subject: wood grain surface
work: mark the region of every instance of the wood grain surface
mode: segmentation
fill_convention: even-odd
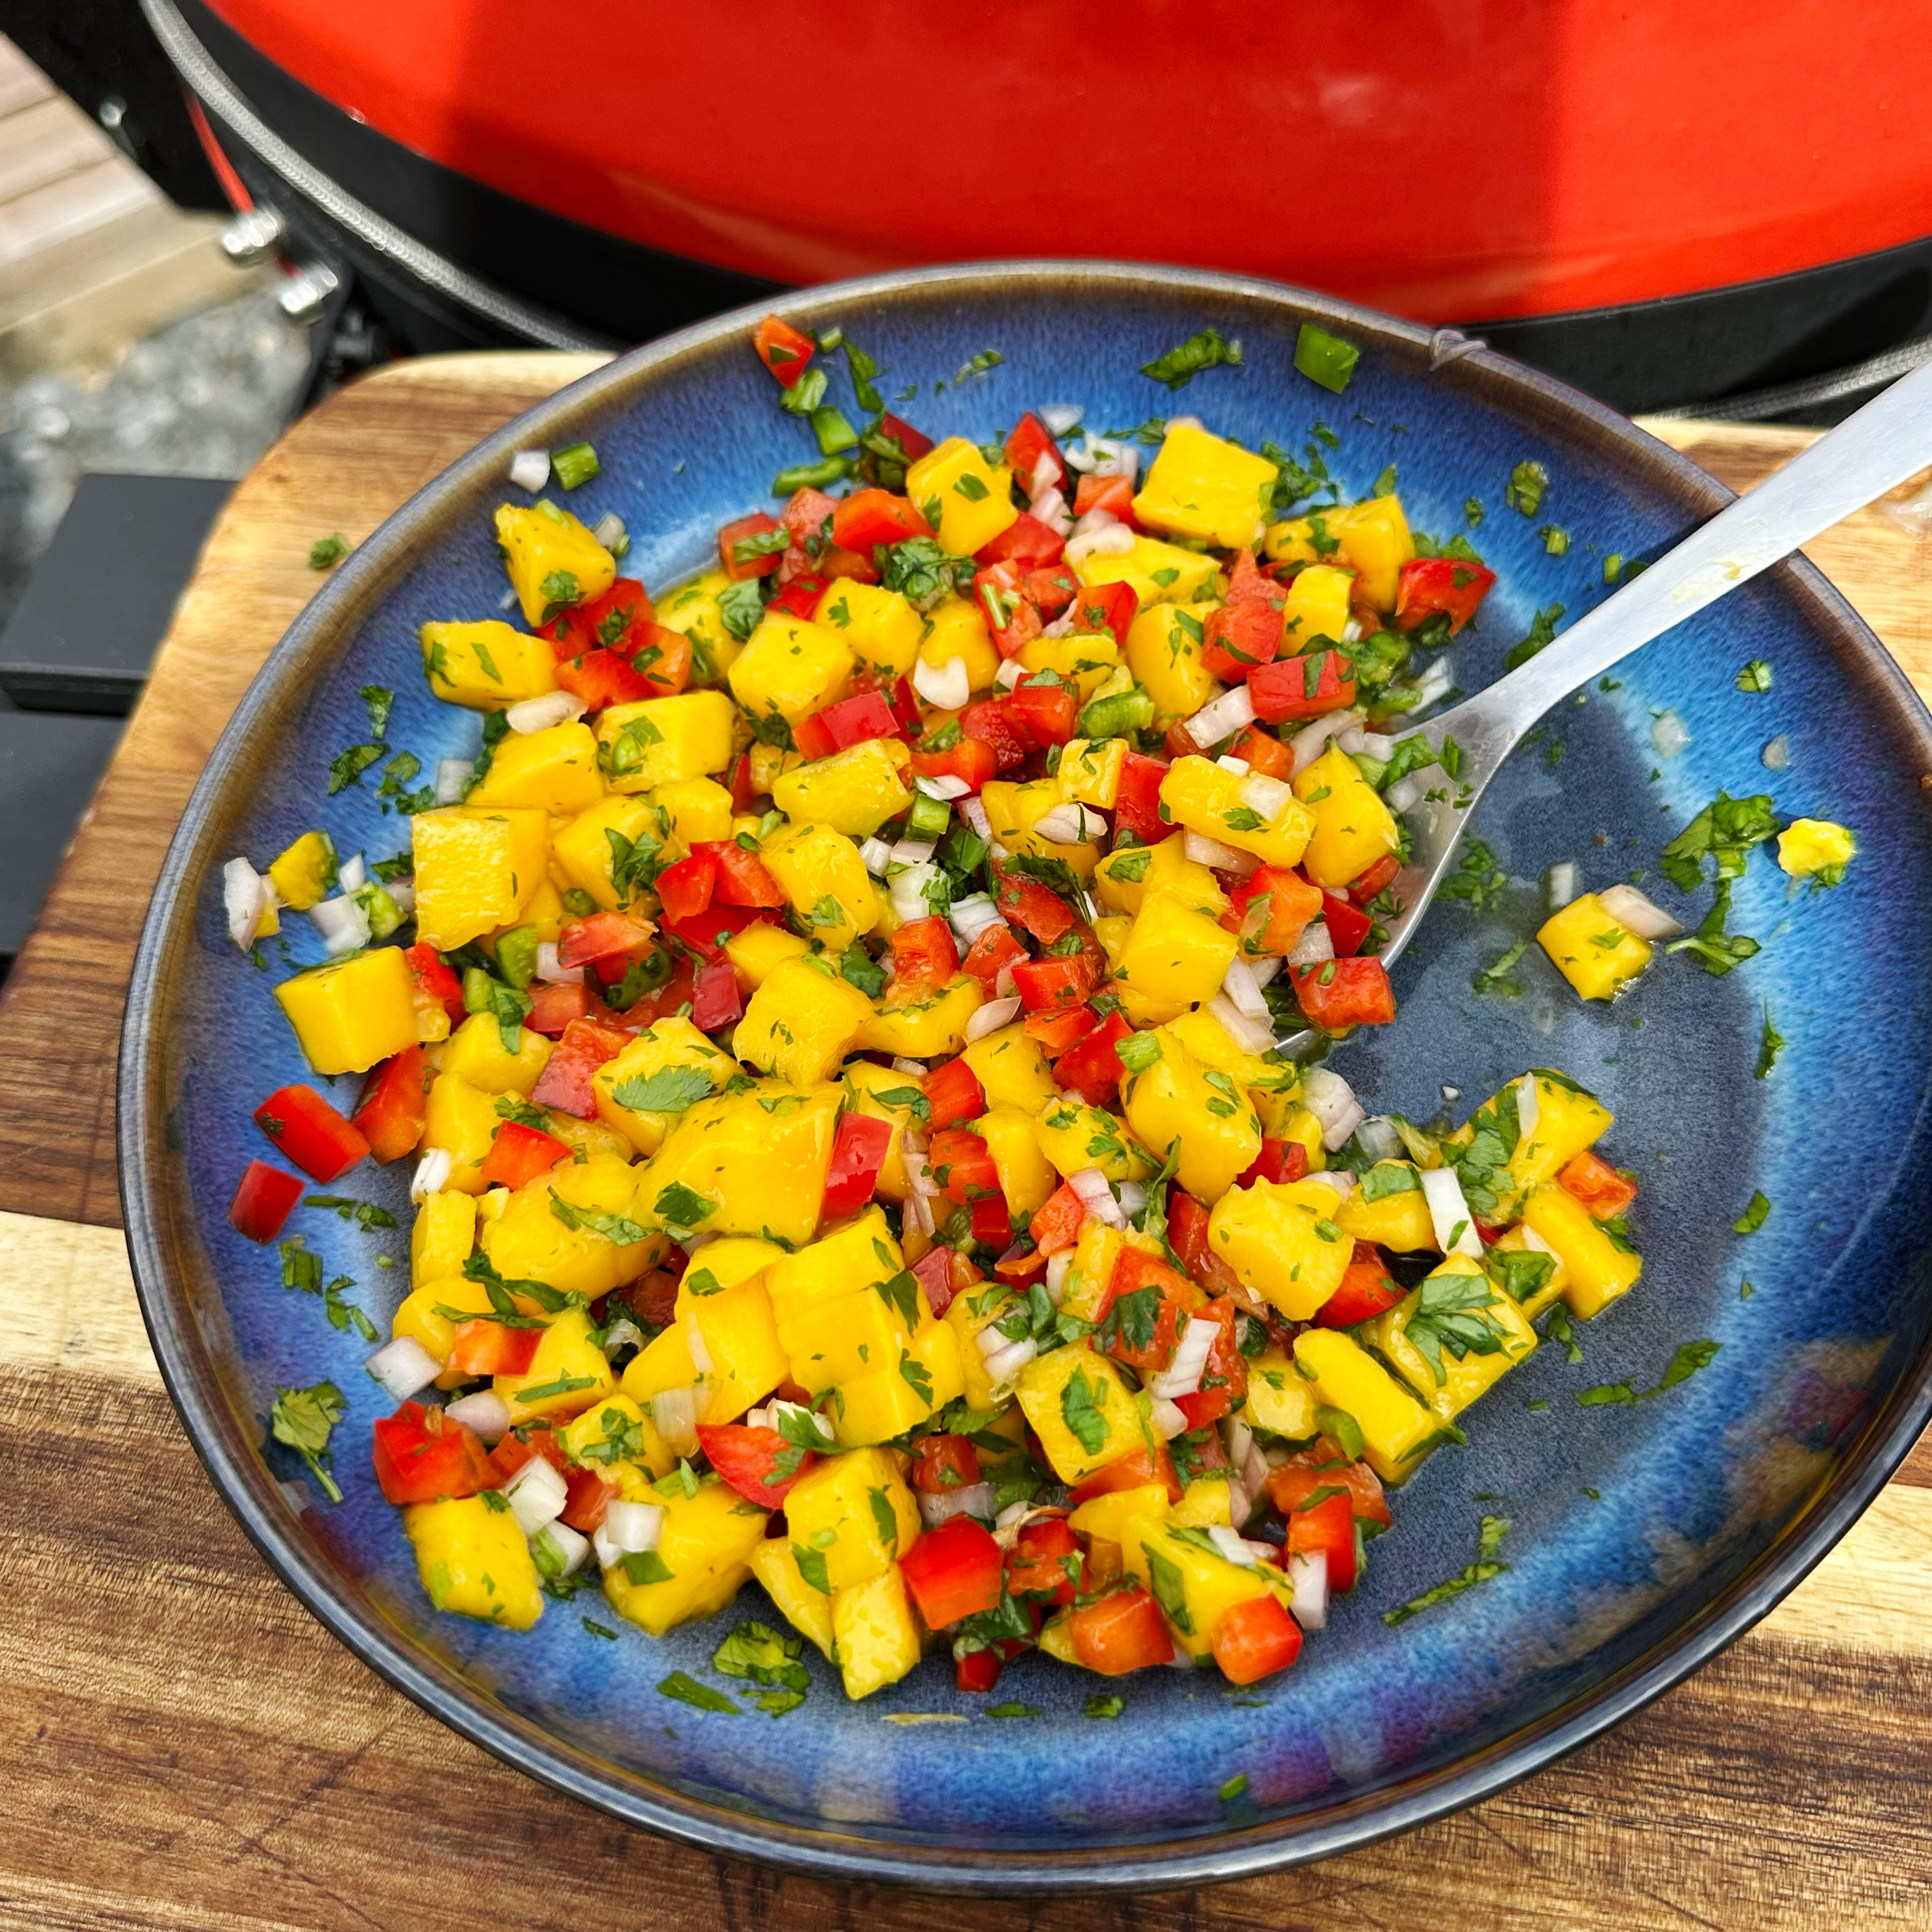
[[[891,1932],[1024,1925],[1047,1932],[1296,1932],[1342,1924],[1436,1932],[1447,1922],[1567,1932],[1640,1927],[1828,1928],[1932,1925],[1932,1451],[1925,1442],[1827,1562],[1766,1622],[1697,1676],[1609,1736],[1480,1808],[1366,1852],[1242,1885],[1126,1900],[979,1904],[787,1879],[625,1828],[504,1768],[392,1692],[311,1622],[254,1553],[202,1473],[158,1384],[115,1224],[111,1079],[120,1001],[146,898],[180,806],[248,675],[314,587],[307,546],[332,529],[355,538],[478,436],[591,364],[567,356],[496,356],[411,362],[346,390],[291,432],[237,491],[188,590],[152,682],[0,1004],[0,1750],[12,1803],[0,1847],[0,1930],[126,1928],[584,1932],[586,1928]],[[1932,621],[1920,541],[1868,512],[1828,534],[1813,551],[1927,692],[1932,689]],[[1660,429],[1738,488],[1784,461],[1802,440],[1790,432],[1672,423]]]

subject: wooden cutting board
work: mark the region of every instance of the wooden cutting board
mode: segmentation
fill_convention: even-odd
[[[398,364],[344,391],[292,429],[239,487],[218,526],[126,736],[0,1001],[0,1743],[10,1818],[0,1841],[0,1932],[97,1927],[580,1932],[589,1928],[927,1932],[931,1926],[1204,1932],[1363,1924],[1394,1932],[1472,1928],[1842,1928],[1932,1925],[1932,1459],[1924,1442],[1852,1532],[1786,1604],[1709,1667],[1614,1732],[1490,1802],[1406,1837],[1313,1868],[1190,1894],[1005,1906],[790,1880],[627,1829],[508,1771],[403,1700],[323,1634],[261,1564],[203,1476],[158,1383],[117,1231],[112,1088],[121,999],[152,879],[191,784],[249,676],[318,584],[305,559],[316,536],[361,537],[473,442],[595,362],[557,354],[490,354]],[[1926,694],[1932,694],[1932,611],[1924,541],[1864,512],[1811,548]],[[1657,431],[1738,489],[1803,446],[1800,432],[1672,422]]]

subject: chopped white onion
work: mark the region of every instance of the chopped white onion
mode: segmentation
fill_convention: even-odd
[[[967,704],[970,695],[970,677],[964,658],[956,657],[937,667],[922,659],[914,664],[911,680],[915,692],[928,704],[940,710],[959,710]]]
[[[1042,422],[1057,439],[1066,435],[1081,422],[1084,413],[1084,405],[1077,404],[1058,404],[1043,406],[1037,412]]]
[[[1195,1316],[1190,1318],[1179,1340],[1174,1358],[1166,1370],[1153,1377],[1147,1385],[1155,1398],[1171,1400],[1197,1392],[1214,1344],[1220,1333],[1219,1322]]]
[[[580,967],[565,968],[559,963],[556,945],[553,941],[541,941],[537,950],[535,977],[546,984],[569,985],[584,983],[585,970]]]
[[[517,590],[513,586],[506,589],[499,599],[499,608],[506,612],[515,607],[519,601]]]
[[[1330,738],[1364,724],[1366,714],[1358,710],[1343,710],[1318,718],[1293,736],[1288,741],[1293,758],[1291,776],[1298,776],[1323,754]]]
[[[1262,774],[1250,772],[1235,788],[1240,801],[1268,823],[1272,824],[1293,800],[1294,794],[1288,784]]]
[[[1010,691],[1017,687],[1026,674],[1026,668],[1016,657],[1004,660],[994,676],[994,683],[1002,688]]]
[[[1674,710],[1666,708],[1655,717],[1650,734],[1652,744],[1659,757],[1666,760],[1676,758],[1691,742],[1690,735],[1682,718]]]
[[[1357,1186],[1356,1177],[1347,1169],[1325,1169],[1304,1177],[1309,1183],[1324,1186],[1334,1192],[1340,1201],[1346,1201]]]
[[[606,1568],[612,1567],[625,1556],[644,1553],[656,1549],[661,1538],[665,1512],[661,1505],[616,1498],[607,1505],[604,1517],[596,1538],[599,1561]]]
[[[1187,720],[1184,728],[1195,744],[1202,749],[1228,737],[1253,722],[1256,716],[1252,697],[1246,683],[1235,686],[1214,699]]]
[[[875,878],[886,877],[891,848],[884,841],[874,836],[864,840],[860,848],[861,858],[868,873]]]
[[[1055,485],[1044,489],[1032,498],[1031,514],[1063,539],[1071,533],[1074,520],[1072,509],[1062,491]]]
[[[616,512],[607,511],[592,529],[592,534],[596,543],[614,556],[622,554],[620,545],[627,548],[627,530],[622,520]]]
[[[1266,1022],[1270,1016],[1267,1003],[1248,964],[1238,955],[1230,962],[1224,977],[1222,991],[1240,1012],[1250,1018]]]
[[[1265,988],[1278,974],[1285,963],[1282,956],[1277,955],[1268,955],[1247,959],[1246,963],[1257,986]]]
[[[672,1453],[685,1456],[694,1453],[698,1446],[696,1429],[698,1391],[694,1388],[686,1387],[662,1391],[651,1397],[651,1406],[655,1426]]]
[[[1216,869],[1238,871],[1245,865],[1251,869],[1257,862],[1252,855],[1190,830],[1183,832],[1184,848],[1187,859]]]
[[[1107,822],[1102,814],[1076,802],[1063,802],[1043,814],[1031,829],[1039,836],[1055,843],[1070,844],[1094,842],[1107,832]]]
[[[1130,1219],[1145,1208],[1148,1198],[1147,1188],[1142,1184],[1131,1180],[1124,1180],[1114,1184],[1117,1197],[1123,1214]]]
[[[1519,1138],[1526,1143],[1534,1132],[1540,1119],[1540,1094],[1535,1075],[1526,1072],[1516,1082]]]
[[[636,1323],[626,1318],[621,1317],[609,1324],[604,1332],[603,1347],[607,1354],[611,1354],[620,1348],[628,1346],[640,1349],[646,1345],[647,1338]]]
[[[932,910],[927,897],[927,888],[940,877],[938,867],[929,862],[913,865],[897,873],[890,881],[890,894],[895,913],[902,924],[927,916]]]
[[[935,1234],[937,1225],[928,1198],[914,1193],[909,1194],[904,1203],[904,1209],[910,1223],[929,1238]]]
[[[1169,1441],[1186,1431],[1190,1425],[1185,1412],[1174,1402],[1157,1396],[1151,1397],[1149,1420],[1156,1433],[1164,1441]]]
[[[1435,660],[1417,681],[1418,703],[1414,709],[1420,710],[1446,695],[1454,680],[1448,658],[1446,655]]]
[[[1303,1630],[1318,1630],[1324,1628],[1328,1618],[1329,1593],[1327,1551],[1290,1552],[1288,1560],[1288,1571],[1292,1588],[1288,1608]]]
[[[1039,1343],[1030,1336],[1009,1343],[986,1358],[984,1365],[986,1373],[995,1388],[1004,1388],[1039,1353]]]
[[[560,1516],[567,1500],[567,1485],[564,1478],[542,1456],[533,1455],[505,1484],[502,1492],[512,1514],[526,1538],[534,1534]]]
[[[902,1057],[894,1058],[891,1063],[892,1070],[910,1075],[916,1078],[922,1078],[928,1069],[925,1063],[921,1060]]]
[[[1554,912],[1570,904],[1579,895],[1580,886],[1580,868],[1574,860],[1557,861],[1545,868],[1541,880],[1546,908]]]
[[[1023,486],[1030,502],[1035,502],[1048,490],[1057,490],[1062,472],[1056,452],[1042,449],[1036,460],[1035,468],[1030,476],[1023,480]]]
[[[1229,754],[1225,754],[1216,758],[1215,764],[1221,769],[1238,776],[1246,776],[1252,768],[1248,761]]]
[[[1138,453],[1132,445],[1089,434],[1063,453],[1070,467],[1081,472],[1097,476],[1124,474],[1132,478],[1137,475]]]
[[[1613,919],[1641,938],[1654,942],[1679,936],[1685,929],[1681,922],[1662,910],[1636,888],[1625,883],[1606,888],[1599,896],[1601,903]]]
[[[1432,1219],[1437,1246],[1445,1254],[1460,1253],[1480,1262],[1483,1258],[1482,1245],[1456,1173],[1448,1167],[1422,1171],[1420,1178]]]
[[[962,1030],[964,1041],[970,1043],[1010,1023],[1019,1014],[1022,1003],[1017,995],[984,1002],[968,1018]]]
[[[338,957],[368,946],[372,936],[368,914],[362,906],[352,898],[338,897],[321,901],[308,910],[308,915],[322,937],[326,952],[332,957]]]
[[[418,1202],[447,1187],[453,1168],[453,1156],[448,1149],[433,1148],[425,1151],[418,1162],[412,1177],[410,1192],[412,1199]]]
[[[1118,1228],[1125,1226],[1125,1219],[1108,1178],[1097,1167],[1079,1170],[1066,1178],[1067,1184],[1078,1197],[1088,1216],[1108,1226]]]
[[[936,776],[916,776],[914,782],[915,789],[927,796],[939,800],[948,802],[967,796],[972,789],[965,780],[954,776],[941,775]]]
[[[517,452],[509,467],[509,480],[514,486],[534,494],[544,488],[550,474],[550,456],[545,450],[526,449]]]
[[[1776,770],[1788,769],[1791,760],[1789,740],[1786,734],[1780,734],[1766,743],[1760,755],[1762,764],[1767,768]]]
[[[1352,727],[1348,730],[1336,734],[1334,741],[1340,749],[1352,757],[1363,752],[1365,749],[1366,733],[1361,727]]]
[[[1005,924],[990,893],[977,892],[963,896],[952,902],[948,910],[949,922],[962,942],[969,946],[981,932],[993,926]]]
[[[1414,773],[1403,776],[1389,785],[1384,794],[1384,802],[1393,814],[1399,817],[1411,811],[1423,798],[1424,788]]]
[[[520,701],[506,708],[504,718],[511,730],[523,736],[554,728],[583,716],[586,707],[584,698],[569,692],[560,689]]]
[[[991,1520],[994,1514],[997,1491],[991,1483],[980,1483],[936,1493],[919,1492],[917,1498],[923,1527],[932,1529],[956,1515],[968,1515],[983,1520]]]
[[[465,795],[474,771],[475,760],[467,758],[444,758],[437,762],[435,782],[435,797],[437,806],[460,804]]]
[[[1216,1550],[1228,1561],[1244,1568],[1255,1568],[1258,1560],[1254,1551],[1235,1529],[1226,1525],[1213,1524],[1208,1526],[1208,1533]]]
[[[1076,530],[1065,544],[1065,562],[1072,568],[1094,556],[1124,556],[1132,553],[1136,540],[1133,530],[1117,520],[1111,518],[1099,527]]]
[[[960,816],[976,837],[991,842],[992,836],[990,821],[982,801],[976,795],[968,795],[958,801]]]
[[[1207,1010],[1219,1022],[1237,1046],[1244,1052],[1258,1054],[1269,1051],[1277,1043],[1273,1021],[1254,1018],[1240,1011],[1224,992],[1216,995]]]
[[[368,882],[366,862],[362,854],[356,853],[338,866],[337,882],[339,891],[344,895],[352,894],[361,890]]]
[[[416,910],[416,896],[413,877],[408,878],[400,878],[388,882],[385,889],[399,914],[405,917],[411,916]]]
[[[710,1378],[716,1373],[716,1366],[694,1311],[688,1312],[682,1324],[686,1346],[694,1366],[701,1377]]]
[[[257,933],[271,904],[271,890],[266,878],[257,872],[244,856],[230,860],[224,868],[224,910],[230,935],[238,947],[246,952],[254,944]]]
[[[447,1404],[445,1412],[447,1418],[472,1430],[484,1444],[493,1446],[509,1432],[514,1420],[508,1404],[493,1390],[484,1389],[472,1393]]]
[[[1293,970],[1324,963],[1335,958],[1332,936],[1324,920],[1317,920],[1306,926],[1286,957],[1287,966]]]
[[[1302,1076],[1302,1102],[1322,1125],[1324,1147],[1334,1152],[1344,1144],[1366,1114],[1347,1082],[1328,1068],[1317,1066],[1305,1069]]]
[[[365,1370],[394,1400],[406,1400],[436,1381],[443,1366],[414,1336],[400,1334],[376,1350],[365,1360]]]
[[[1370,1116],[1357,1126],[1355,1138],[1372,1160],[1380,1161],[1396,1159],[1402,1155],[1403,1145],[1398,1132],[1389,1116]]]
[[[591,1552],[591,1541],[559,1519],[544,1526],[531,1540],[540,1568],[549,1576],[559,1578],[571,1576],[583,1566]]]
[[[932,860],[934,848],[933,842],[906,838],[897,841],[889,850],[887,876],[892,876],[893,868],[908,868],[927,865]]]
[[[1072,1268],[1074,1252],[1071,1246],[1058,1251],[1048,1258],[1045,1276],[1045,1283],[1049,1298],[1057,1308],[1064,1294],[1067,1276]]]

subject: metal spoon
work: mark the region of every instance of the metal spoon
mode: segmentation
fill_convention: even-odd
[[[1393,884],[1401,910],[1386,921],[1388,939],[1379,956],[1391,962],[1408,944],[1450,864],[1470,812],[1511,750],[1551,708],[1629,655],[1932,463],[1932,364],[1905,376],[1783,468],[1707,522],[1535,656],[1480,693],[1416,728],[1438,752],[1452,736],[1461,754],[1457,778],[1445,798],[1420,802],[1406,816],[1413,837],[1411,856]],[[1313,1040],[1304,1031],[1282,1041],[1282,1050],[1294,1053]]]

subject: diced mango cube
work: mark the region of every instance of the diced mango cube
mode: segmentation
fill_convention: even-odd
[[[908,1676],[918,1663],[921,1651],[920,1632],[897,1563],[884,1573],[864,1582],[836,1591],[832,1600],[832,1622],[843,1687],[848,1698],[856,1701]]]
[[[801,926],[836,957],[878,922],[878,907],[868,874],[852,841],[828,825],[789,824],[766,840],[759,856],[788,898]]]
[[[1142,488],[1133,500],[1134,516],[1145,527],[1207,541],[1218,548],[1234,550],[1258,542],[1280,472],[1276,464],[1190,423],[1168,429]]]
[[[637,1210],[641,1217],[718,1234],[768,1234],[795,1245],[809,1240],[815,1232],[842,1089],[831,1084],[800,1090],[776,1082],[760,1082],[752,1092],[699,1102],[687,1111],[637,1177]]]
[[[712,571],[665,596],[656,604],[655,621],[687,637],[691,646],[691,682],[695,686],[714,685],[723,678],[742,647],[724,625],[718,598],[730,580],[721,571]]]
[[[1205,602],[1182,604],[1160,602],[1141,610],[1130,624],[1126,644],[1126,662],[1136,681],[1148,691],[1159,716],[1188,717],[1206,704],[1214,694],[1216,681],[1203,662],[1205,616],[1215,606]]]
[[[1317,1432],[1317,1402],[1312,1384],[1300,1373],[1292,1358],[1281,1348],[1270,1343],[1250,1365],[1247,1406],[1244,1415],[1250,1426],[1293,1442],[1306,1439]]]
[[[893,678],[910,673],[926,628],[923,619],[903,592],[844,578],[830,583],[820,594],[812,614],[814,624],[836,633],[860,666],[880,675]]]
[[[881,1053],[898,1058],[928,1060],[958,1052],[964,1043],[964,1027],[985,1000],[984,986],[974,976],[961,974],[938,989],[896,982],[861,1027],[853,1043],[856,1051]]]
[[[1522,1204],[1522,1228],[1535,1234],[1562,1261],[1564,1277],[1562,1292],[1574,1312],[1587,1319],[1636,1285],[1642,1271],[1642,1258],[1628,1243],[1594,1217],[1568,1190],[1556,1184],[1537,1188]]]
[[[1611,915],[1596,893],[1586,892],[1550,917],[1538,932],[1537,939],[1552,963],[1582,998],[1608,1000],[1646,968],[1654,948]]]
[[[363,1072],[416,1042],[417,1026],[413,976],[400,948],[385,946],[306,970],[276,985],[272,989],[314,1070],[325,1076]]]
[[[1126,1120],[1142,1144],[1163,1154],[1178,1146],[1178,1178],[1182,1186],[1201,1201],[1219,1200],[1260,1155],[1262,1146],[1261,1125],[1246,1094],[1231,1076],[1217,1068],[1204,1068],[1175,1035],[1162,1028],[1154,1033],[1161,1052],[1150,1065],[1130,1072],[1122,1088]]]
[[[793,1085],[811,1085],[832,1078],[872,1014],[872,1004],[863,992],[829,970],[820,970],[820,960],[810,955],[781,963],[754,992],[733,1035],[733,1052],[741,1060]]]
[[[1145,894],[1120,958],[1126,985],[1150,999],[1187,1004],[1209,1001],[1219,991],[1235,953],[1237,939],[1212,914],[1166,888]]]
[[[604,1587],[614,1610],[657,1637],[676,1625],[712,1614],[729,1602],[750,1574],[749,1559],[764,1538],[768,1514],[712,1475],[700,1478],[696,1495],[688,1495],[676,1478],[668,1478],[650,1498],[666,1511],[658,1544],[649,1558],[629,1558],[604,1572]]]
[[[1352,1254],[1352,1243],[1331,1219],[1337,1203],[1334,1191],[1322,1182],[1307,1180],[1282,1184],[1261,1180],[1223,1194],[1210,1210],[1209,1236],[1212,1251],[1234,1269],[1243,1281],[1292,1322],[1310,1321],[1338,1287]]]
[[[740,1070],[686,1016],[674,1015],[658,1019],[592,1074],[591,1082],[598,1118],[620,1132],[640,1155],[653,1155],[684,1111],[724,1085]]]
[[[1142,608],[1158,603],[1188,604],[1214,597],[1219,586],[1219,567],[1214,558],[1144,535],[1137,535],[1130,550],[1119,554],[1090,554],[1074,568],[1081,583],[1092,588],[1120,581],[1134,589]]]
[[[775,779],[771,790],[775,806],[795,821],[824,824],[852,838],[864,839],[908,808],[913,796],[908,778],[911,754],[904,743],[898,739],[872,739],[785,772]]]
[[[1333,744],[1292,782],[1295,796],[1313,812],[1314,829],[1302,858],[1303,869],[1314,884],[1338,892],[1384,856],[1400,850],[1400,837],[1394,816],[1349,756]]]
[[[1385,1482],[1400,1482],[1412,1472],[1426,1452],[1442,1438],[1440,1421],[1350,1336],[1339,1330],[1310,1328],[1296,1336],[1293,1352],[1298,1370],[1312,1375],[1316,1400],[1322,1406],[1340,1409],[1354,1418],[1364,1436],[1366,1460]]]
[[[418,938],[441,951],[452,950],[486,933],[512,925],[544,880],[550,848],[548,816],[542,808],[460,806],[441,808],[415,814],[412,820]]]
[[[1837,884],[1857,850],[1856,837],[1849,828],[1832,821],[1804,817],[1793,820],[1778,837],[1778,861],[1781,868],[1792,878],[1813,878],[1826,884]]]
[[[1313,812],[1277,780],[1231,772],[1205,757],[1189,754],[1174,760],[1160,784],[1160,799],[1174,824],[1252,854],[1265,863],[1283,868],[1299,863],[1307,850],[1317,823]]]
[[[1076,1484],[1102,1466],[1144,1446],[1142,1422],[1136,1398],[1112,1359],[1081,1348],[1060,1348],[1036,1357],[1020,1370],[1016,1383],[1017,1399],[1056,1474],[1066,1484]]]
[[[617,1380],[596,1338],[597,1330],[586,1308],[574,1305],[566,1308],[542,1332],[536,1354],[528,1369],[517,1375],[500,1374],[493,1378],[493,1390],[508,1406],[513,1424],[539,1417],[566,1420],[612,1394]]]
[[[783,1617],[817,1647],[829,1663],[837,1661],[831,1594],[820,1592],[805,1579],[787,1538],[766,1538],[754,1547],[748,1558],[751,1571]]]
[[[1023,1022],[1015,1022],[966,1044],[960,1054],[980,1083],[988,1108],[1007,1105],[1033,1115],[1057,1097],[1058,1090],[1039,1042],[1024,1031]]]
[[[648,856],[656,853],[668,835],[668,814],[652,800],[620,794],[606,797],[556,831],[552,848],[557,866],[573,887],[589,895],[601,908],[615,908],[630,904],[638,890],[628,871],[621,890],[614,881],[619,856],[640,848]]]
[[[496,746],[486,776],[470,793],[465,803],[472,808],[503,806],[537,808],[556,817],[570,817],[587,808],[604,795],[604,782],[598,766],[596,739],[588,725],[574,721],[528,734],[510,733]]]
[[[649,791],[676,782],[708,776],[726,770],[733,756],[734,715],[730,700],[720,691],[702,690],[608,706],[599,716],[596,734],[602,761],[612,790],[632,793]]]
[[[550,1040],[524,1026],[517,1028],[518,1049],[514,1054],[504,1050],[500,1023],[493,1014],[472,1014],[452,1035],[443,1051],[441,1077],[458,1077],[479,1091],[493,1096],[514,1093],[528,1097],[554,1050]]]
[[[916,1501],[902,1477],[891,1451],[872,1446],[825,1458],[800,1478],[787,1494],[784,1513],[790,1542],[823,1558],[826,1577],[835,1594],[886,1574],[920,1533],[921,1521]]]
[[[423,623],[418,634],[430,691],[443,701],[479,710],[496,710],[554,690],[556,657],[548,642],[494,620],[475,622]]]
[[[282,905],[295,911],[307,910],[325,897],[338,878],[338,860],[332,842],[327,832],[314,830],[299,836],[270,864],[266,875]]]
[[[1064,746],[1056,776],[1062,799],[1106,811],[1114,808],[1127,749],[1126,740],[1118,738],[1092,740],[1076,738]]]
[[[977,446],[964,436],[951,436],[908,467],[904,493],[926,516],[946,553],[955,556],[972,556],[1016,521],[1019,513],[1012,499],[1012,473],[1007,465],[989,466]]]
[[[615,560],[577,518],[545,499],[530,507],[500,504],[494,513],[495,529],[508,573],[526,622],[536,628],[560,608],[594,600],[609,588],[616,574]]]
[[[827,704],[845,682],[852,670],[852,654],[840,633],[812,622],[781,614],[763,617],[730,668],[728,680],[732,694],[755,721],[776,718],[790,728]]]
[[[662,1234],[646,1232],[641,1239],[618,1240],[616,1234],[635,1235],[635,1171],[620,1159],[597,1154],[581,1162],[563,1162],[523,1187],[508,1192],[500,1214],[480,1228],[481,1247],[506,1279],[536,1280],[564,1292],[593,1298],[638,1277],[656,1264],[666,1248]]]
[[[1335,1223],[1352,1239],[1370,1242],[1401,1253],[1436,1247],[1433,1223],[1414,1164],[1398,1160],[1377,1162],[1363,1172],[1360,1184],[1334,1213]]]
[[[939,669],[956,658],[964,663],[970,692],[976,694],[991,688],[1002,661],[988,632],[985,615],[976,602],[950,596],[928,611],[916,656],[919,662]]]
[[[476,1222],[476,1203],[468,1194],[445,1190],[426,1196],[419,1205],[410,1232],[411,1282],[413,1288],[460,1274],[474,1246]]]
[[[404,1528],[415,1551],[419,1575],[434,1608],[526,1631],[541,1617],[543,1601],[537,1568],[523,1532],[508,1509],[491,1508],[481,1495],[410,1505],[404,1512]]]
[[[1362,1327],[1361,1339],[1396,1371],[1417,1395],[1442,1420],[1453,1420],[1538,1345],[1534,1330],[1510,1298],[1491,1281],[1483,1264],[1459,1253],[1448,1256],[1421,1286]],[[1472,1348],[1458,1358],[1451,1348],[1438,1345],[1441,1373],[1407,1334],[1431,1282],[1447,1280],[1456,1300],[1479,1316],[1498,1339],[1500,1345],[1485,1353]]]

